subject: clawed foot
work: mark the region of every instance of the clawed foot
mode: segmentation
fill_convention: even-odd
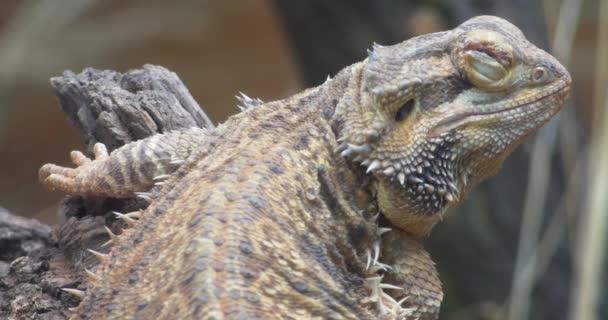
[[[389,315],[395,319],[405,319],[416,310],[412,308],[404,308],[403,304],[407,301],[409,297],[404,298],[397,302],[392,296],[385,292],[387,290],[394,290],[398,291],[403,290],[403,288],[385,283],[382,283],[383,276],[374,276],[366,279],[369,286],[372,292],[370,302],[375,304],[381,315]]]
[[[410,319],[416,310],[415,308],[404,308],[403,305],[411,296],[407,296],[399,301],[385,291],[401,291],[405,289],[402,287],[382,282],[385,273],[392,271],[392,266],[379,262],[381,241],[376,241],[372,247],[366,251],[366,259],[367,257],[366,270],[377,274],[366,279],[368,285],[371,290],[371,296],[369,301],[375,305],[381,315],[388,315],[390,319]],[[380,236],[392,230],[389,228],[378,228],[377,235]]]
[[[89,158],[79,151],[72,151],[70,154],[71,160],[76,167],[74,168],[68,168],[59,166],[52,164],[46,164],[41,167],[39,171],[39,180],[45,184],[49,190],[57,190],[72,194],[77,194],[84,193],[76,179],[85,168],[89,167],[91,163],[108,157],[109,155],[107,149],[103,143],[96,143],[93,148],[93,151],[95,159],[93,160]]]

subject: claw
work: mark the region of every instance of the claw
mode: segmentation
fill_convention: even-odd
[[[381,296],[388,301],[390,305],[396,305],[397,303],[397,301],[392,297],[386,293],[385,292],[381,292]]]
[[[403,290],[403,288],[393,285],[385,283],[380,283],[379,286],[382,289],[388,289],[399,290]]]
[[[372,264],[371,263],[372,259],[371,252],[368,250],[366,250],[367,261],[366,266],[366,270],[369,270]]]
[[[403,309],[402,304],[411,298],[411,296],[408,296],[400,300],[395,304],[393,309],[398,315],[402,317],[406,317],[412,315],[416,309],[417,308],[404,308]]]
[[[392,267],[389,265],[379,262],[378,262],[371,267],[372,271],[375,272],[382,270],[384,271],[388,271],[392,270]]]
[[[375,243],[373,248],[374,252],[374,256],[373,260],[372,265],[376,265],[378,262],[378,260],[380,252],[380,245],[379,241]]]
[[[411,298],[411,296],[407,296],[397,302],[398,305],[404,304],[403,303]]]

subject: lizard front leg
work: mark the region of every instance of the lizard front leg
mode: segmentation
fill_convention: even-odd
[[[90,159],[78,151],[71,151],[71,159],[76,167],[72,169],[51,164],[45,164],[39,171],[39,178],[50,190],[57,190],[70,194],[91,197],[129,198],[134,196],[136,192],[146,191],[154,186],[155,178],[165,178],[179,168],[188,158],[206,152],[201,146],[207,139],[207,130],[198,128],[193,128],[185,130],[168,132],[130,143],[108,154],[106,147],[100,143],[95,144],[93,149],[94,159]]]
[[[382,282],[390,284],[393,290],[386,290],[391,296],[383,295],[386,299],[390,300],[393,307],[391,311],[397,319],[438,320],[440,307],[443,297],[440,281],[435,266],[428,253],[419,242],[406,233],[395,228],[382,236],[382,250],[381,257],[384,263],[391,267],[383,276]]]

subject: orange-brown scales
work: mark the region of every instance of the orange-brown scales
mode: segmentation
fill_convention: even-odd
[[[110,254],[97,254],[102,262],[89,274],[91,280],[74,319],[437,319],[443,294],[433,262],[418,242],[442,218],[447,209],[462,200],[473,185],[496,172],[507,155],[531,133],[552,117],[560,108],[570,89],[570,75],[553,57],[529,43],[517,28],[501,18],[485,16],[471,19],[453,30],[417,37],[393,46],[374,46],[366,60],[346,68],[324,84],[283,100],[267,103],[243,97],[244,110],[213,130],[191,129],[158,135],[126,145],[108,155],[103,145],[96,145],[94,161],[77,152],[71,153],[76,169],[47,165],[40,169],[40,178],[49,188],[86,197],[144,198],[152,200],[146,210],[119,216],[134,226],[118,236],[111,234]]]

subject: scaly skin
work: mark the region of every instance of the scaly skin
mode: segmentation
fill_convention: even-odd
[[[332,80],[284,100],[268,103],[246,98],[244,111],[213,130],[193,129],[156,136],[126,145],[108,155],[101,144],[95,147],[95,161],[73,151],[75,169],[44,165],[39,176],[49,188],[83,196],[127,198],[154,188],[155,181],[165,179],[159,190],[138,195],[152,199],[146,211],[121,217],[136,226],[111,239],[113,246],[94,271],[84,299],[74,314],[75,319],[169,318],[190,319],[437,319],[443,294],[433,263],[416,239],[427,234],[448,208],[462,200],[473,185],[497,171],[505,157],[530,134],[558,111],[569,92],[570,75],[553,57],[529,43],[517,28],[502,19],[487,16],[471,19],[454,30],[418,37],[390,47],[375,46],[368,59],[344,69]]]

